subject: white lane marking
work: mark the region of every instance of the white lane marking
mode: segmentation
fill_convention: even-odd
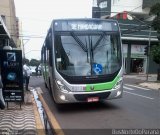
[[[138,96],[149,99],[153,100],[154,98],[149,97],[141,95],[134,93],[126,91],[124,91],[124,92],[134,95]]]
[[[122,87],[128,90],[135,90],[132,88],[130,88],[126,86],[124,86]]]
[[[124,85],[137,88],[144,90],[153,90],[151,89],[145,88],[133,85],[127,84]]]

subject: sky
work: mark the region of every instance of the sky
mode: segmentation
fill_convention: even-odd
[[[45,37],[50,26],[51,22],[53,19],[70,18],[91,18],[92,14],[92,0],[13,0],[15,1],[16,15],[19,19],[22,24],[22,33],[24,45],[25,53],[25,57],[31,60],[32,59],[40,59],[40,51],[45,39]]]

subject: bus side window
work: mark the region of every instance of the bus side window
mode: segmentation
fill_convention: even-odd
[[[49,50],[52,48],[52,42],[51,29],[47,36],[46,41],[46,45]]]
[[[53,66],[53,65],[52,59],[53,60],[52,56],[53,58],[52,53],[52,39],[51,32],[49,32],[47,38],[46,42],[48,51],[49,51],[49,58],[48,56],[49,60],[48,58],[49,62],[49,65],[52,66]]]
[[[52,63],[53,58],[51,57],[53,57],[51,48],[49,51],[49,62],[50,66],[53,66],[53,61]]]

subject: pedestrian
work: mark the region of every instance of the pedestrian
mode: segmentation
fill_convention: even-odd
[[[36,76],[38,76],[38,67],[37,65],[35,69],[36,73]]]
[[[31,71],[29,67],[30,66],[27,66],[26,62],[23,66],[23,77],[26,90],[29,90],[28,87],[31,73]]]
[[[0,109],[4,109],[5,107],[5,102],[3,96],[3,92],[2,91],[3,85],[1,75],[0,73]]]
[[[41,65],[39,65],[38,68],[39,75],[41,76]]]

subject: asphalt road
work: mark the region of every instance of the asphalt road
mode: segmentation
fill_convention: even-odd
[[[141,80],[132,79],[128,79],[124,80],[124,91],[123,98],[119,99],[111,100],[99,103],[81,104],[69,104],[64,106],[60,109],[56,108],[52,99],[44,85],[43,78],[41,77],[32,77],[30,81],[30,86],[35,88],[40,86],[43,91],[42,95],[44,99],[48,105],[51,111],[54,115],[62,128],[66,134],[72,134],[66,129],[70,129],[74,132],[73,134],[77,133],[78,135],[78,129],[88,129],[89,133],[87,134],[92,134],[96,132],[100,132],[97,134],[101,134],[102,129],[156,129],[160,127],[160,91],[140,87],[135,84]],[[73,131],[75,128],[77,131]]]

